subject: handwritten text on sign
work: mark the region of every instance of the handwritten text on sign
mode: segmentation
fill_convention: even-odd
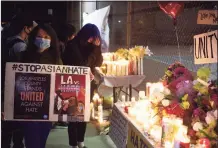
[[[194,36],[194,54],[195,64],[215,63],[217,63],[217,50],[218,34],[218,30],[216,30],[214,31]]]
[[[127,148],[145,148],[152,147],[146,143],[149,143],[147,142],[146,141],[142,134],[130,123],[129,122],[128,131],[128,135]]]
[[[214,25],[218,25],[218,10],[200,10],[198,13],[198,15],[197,24],[201,24]]]

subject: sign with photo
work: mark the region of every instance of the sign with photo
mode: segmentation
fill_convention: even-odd
[[[198,14],[197,23],[198,24],[213,25],[218,25],[218,10],[199,10]]]
[[[4,108],[5,119],[8,120],[40,121],[57,121],[61,119],[63,121],[89,121],[90,115],[90,72],[91,74],[90,68],[86,67],[69,66],[57,65],[37,64],[25,63],[7,63],[6,68]]]
[[[200,64],[213,63],[217,63],[217,56],[218,34],[218,30],[214,30],[216,31],[207,32],[209,33],[204,33],[199,35],[195,35],[194,38],[194,60],[195,64]]]

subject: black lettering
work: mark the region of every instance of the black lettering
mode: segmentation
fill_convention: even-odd
[[[19,71],[23,71],[23,64],[19,64],[18,69]]]
[[[207,37],[205,36],[204,36],[202,41],[203,43],[203,47],[202,51],[203,49],[204,58],[207,58],[207,54],[205,50],[207,45],[206,44]]]
[[[138,135],[136,135],[135,138],[135,142],[134,147],[137,148],[138,148]]]
[[[50,64],[47,68],[48,71],[46,72],[52,72],[52,66]]]
[[[30,68],[31,72],[35,72],[36,70],[36,69],[35,65],[31,65]]]
[[[207,36],[210,38],[210,42],[211,52],[211,58],[215,57],[213,55],[213,48],[212,41],[213,35],[214,35],[216,34],[212,34]]]
[[[88,74],[88,69],[86,68],[83,69],[83,74],[86,74],[84,75]]]
[[[68,73],[69,69],[69,67],[65,67],[65,65],[62,69],[62,73]]]
[[[131,141],[133,144],[134,146],[135,141],[134,143],[135,136],[135,132],[131,130],[131,138],[130,136],[131,140]]]
[[[41,71],[45,70],[43,71],[47,72],[46,66],[44,64],[42,67],[40,66]]]
[[[29,70],[30,65],[25,65],[26,67],[26,72],[30,71]]]
[[[79,72],[77,67],[75,67],[73,73],[74,73],[78,74]]]
[[[57,73],[61,73],[61,69],[59,65],[56,70]]]
[[[36,70],[37,71],[42,68],[41,67],[40,65],[37,65],[35,66]],[[41,71],[42,71],[42,70],[41,69]]]
[[[202,49],[204,45],[203,44],[202,38],[199,38],[199,43],[198,50],[198,54],[199,58],[202,58],[201,53],[203,49]]]

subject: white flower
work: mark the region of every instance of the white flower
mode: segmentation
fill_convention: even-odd
[[[198,131],[203,129],[203,124],[200,122],[196,122],[193,126],[193,130]]]
[[[206,123],[209,124],[216,120],[216,116],[215,118],[214,113],[212,110],[211,112],[207,112],[207,115],[205,119]]]
[[[165,99],[163,100],[162,101],[162,105],[165,107],[169,106],[170,102],[169,100]]]
[[[164,94],[167,95],[171,94],[171,93],[169,89],[165,87],[164,90]]]

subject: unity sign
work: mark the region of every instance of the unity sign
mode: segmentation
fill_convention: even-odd
[[[90,113],[90,72],[91,74],[90,68],[86,67],[71,66],[55,65],[39,64],[23,63],[7,63],[6,66],[5,91],[5,99],[4,106],[5,118],[6,120],[31,121],[59,121],[61,116],[63,121],[89,121]]]

